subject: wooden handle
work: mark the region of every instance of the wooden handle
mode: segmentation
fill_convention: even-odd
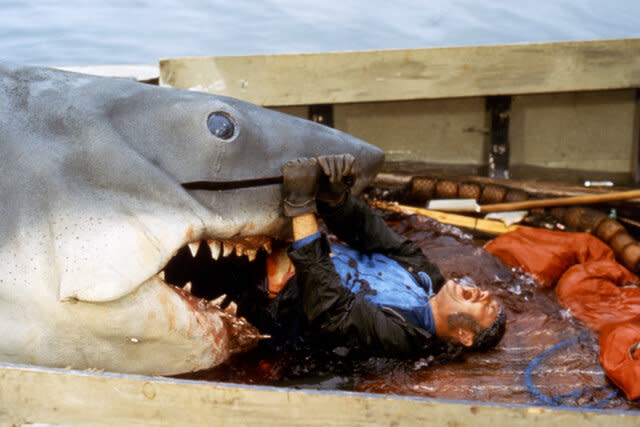
[[[519,202],[501,203],[484,205],[480,206],[480,213],[499,212],[536,208],[588,204],[601,203],[611,201],[626,200],[640,197],[640,189],[636,190],[579,196],[546,199],[530,200]]]
[[[378,208],[408,214],[418,214],[432,218],[442,223],[453,225],[490,234],[495,235],[501,234],[521,228],[529,228],[517,225],[506,226],[502,221],[490,220],[461,215],[452,214],[448,213],[410,206],[398,205],[391,204],[383,201],[372,201],[371,206]]]

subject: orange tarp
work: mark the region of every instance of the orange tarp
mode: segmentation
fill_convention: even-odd
[[[556,286],[556,292],[560,304],[594,331],[602,331],[601,342],[601,362],[608,375],[632,399],[640,397],[640,361],[630,357],[622,362],[624,354],[629,354],[629,346],[640,341],[640,287],[627,285],[638,283],[638,277],[616,262],[613,251],[601,241],[587,233],[568,233],[537,229],[520,229],[501,236],[487,243],[484,248],[512,267],[520,267],[534,276],[542,286]],[[623,322],[625,340],[610,338],[622,335]]]
[[[640,397],[640,348],[633,348],[638,342],[640,335],[640,316],[635,319],[623,322],[607,324],[602,330],[600,336],[600,359],[601,363],[611,380],[624,390],[627,396],[632,399]]]

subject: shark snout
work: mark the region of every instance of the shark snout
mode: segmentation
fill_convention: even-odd
[[[357,194],[364,190],[371,182],[375,177],[380,169],[384,161],[384,152],[380,149],[370,144],[357,140],[362,144],[355,154],[357,171],[356,175],[356,179],[351,190],[356,194]]]
[[[290,159],[294,157],[316,157],[330,155],[351,154],[355,159],[356,172],[352,191],[356,194],[360,193],[376,176],[384,161],[384,152],[375,146],[354,136],[334,128],[330,128],[324,125],[300,119],[288,120],[289,137],[287,147],[283,150]]]

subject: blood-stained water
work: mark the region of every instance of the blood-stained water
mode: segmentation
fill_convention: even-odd
[[[408,361],[391,357],[356,360],[340,356],[341,350],[325,351],[268,352],[261,350],[233,358],[226,365],[187,376],[192,378],[239,383],[282,386],[300,388],[330,389],[484,402],[530,404],[544,403],[530,391],[532,385],[538,393],[550,398],[555,395],[561,403],[573,406],[595,405],[617,389],[607,378],[598,360],[597,337],[560,307],[553,290],[539,288],[529,276],[507,268],[481,248],[488,239],[470,235],[459,228],[443,225],[427,218],[387,215],[387,222],[396,231],[418,243],[430,259],[438,264],[445,278],[475,284],[490,291],[500,299],[508,318],[506,334],[498,346],[489,352],[466,355],[462,360],[446,363],[427,359]],[[620,391],[602,407],[609,408],[639,410],[640,404],[628,401]],[[576,340],[541,359],[532,373],[530,386],[526,385],[525,374],[528,366],[545,351],[572,339]]]

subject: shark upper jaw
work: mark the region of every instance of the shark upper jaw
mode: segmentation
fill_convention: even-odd
[[[183,190],[192,203],[191,208],[197,215],[189,216],[187,221],[169,224],[172,228],[156,229],[152,240],[157,244],[150,246],[145,244],[143,250],[148,250],[148,264],[139,266],[148,271],[147,276],[138,275],[137,281],[131,280],[135,272],[130,270],[127,274],[119,274],[124,280],[116,285],[98,287],[104,290],[102,294],[76,294],[69,297],[61,294],[60,299],[102,303],[125,297],[147,282],[156,281],[177,290],[179,295],[210,300],[218,298],[230,282],[238,291],[250,283],[231,279],[233,270],[259,272],[264,270],[264,260],[274,246],[283,245],[290,237],[290,221],[281,216],[280,199],[280,185],[269,185],[265,187],[248,187],[214,192],[221,205],[235,206],[238,198],[245,200],[244,192],[255,194],[252,198],[261,202],[244,206],[241,214],[234,218],[222,217],[199,202],[203,199],[211,203],[211,190]],[[234,306],[229,299],[216,301],[215,307],[220,308]],[[159,248],[158,242],[162,242],[164,247]],[[88,291],[92,292],[96,287],[91,287]],[[269,202],[278,199],[275,203]]]
[[[264,235],[254,235],[252,236],[237,236],[229,238],[214,238],[207,236],[190,241],[180,248],[175,254],[155,276],[169,286],[177,287],[188,294],[211,300],[218,298],[225,293],[233,295],[234,291],[241,291],[244,286],[251,286],[259,276],[264,277],[264,262],[267,255],[271,253],[273,246],[282,244],[281,240],[273,237]],[[223,297],[218,303],[224,306],[232,304]]]

